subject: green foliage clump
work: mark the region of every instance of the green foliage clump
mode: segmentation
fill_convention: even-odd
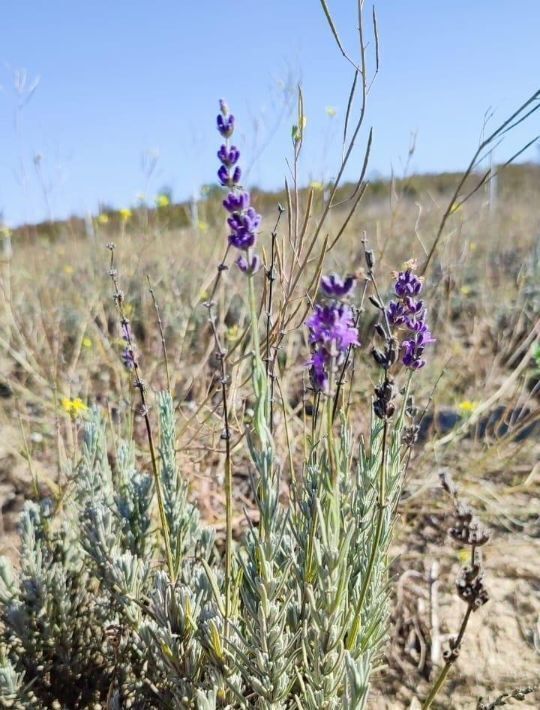
[[[81,459],[70,478],[61,508],[54,509],[50,501],[27,502],[20,521],[21,551],[19,572],[15,573],[5,558],[0,563],[0,698],[10,707],[174,707],[207,709],[220,707],[305,708],[364,707],[371,673],[385,637],[387,616],[387,552],[402,473],[400,454],[403,413],[397,418],[387,452],[383,452],[382,423],[377,419],[368,449],[354,441],[343,417],[340,439],[312,441],[303,476],[293,486],[292,502],[287,507],[278,497],[281,466],[265,426],[249,435],[254,493],[260,519],[236,546],[233,557],[230,612],[226,614],[224,566],[211,532],[187,498],[188,489],[176,465],[173,402],[167,393],[158,396],[160,480],[173,560],[172,578],[163,563],[162,536],[155,524],[152,478],[137,468],[132,442],[119,441],[113,449],[98,409],[93,410],[85,425]],[[384,454],[387,473],[387,501],[381,507],[376,488]],[[373,534],[380,519],[381,535]]]

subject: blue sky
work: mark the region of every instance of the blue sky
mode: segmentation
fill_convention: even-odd
[[[292,118],[284,109],[284,86],[302,82],[307,123],[301,176],[304,182],[332,178],[339,155],[339,139],[352,73],[335,46],[318,0],[118,0],[83,2],[68,0],[3,0],[0,40],[0,210],[8,224],[96,211],[100,200],[119,208],[135,204],[137,192],[152,195],[167,184],[181,200],[215,179],[217,136],[214,126],[218,98],[225,97],[238,118],[238,142],[250,167],[249,180],[264,187],[279,187],[287,174]],[[380,39],[381,68],[370,96],[367,123],[375,128],[370,174],[401,173],[413,131],[417,137],[411,170],[424,172],[463,169],[477,144],[486,110],[495,111],[494,126],[540,86],[540,53],[538,47],[540,4],[537,0],[407,0],[376,1]],[[357,47],[356,0],[328,0],[344,42],[353,54]],[[17,111],[18,98],[13,86],[13,71],[25,68],[30,82],[39,75],[39,84],[29,101]],[[536,118],[518,130],[494,158],[501,160],[540,131],[540,120]],[[159,155],[150,178],[142,165]],[[362,161],[359,153],[347,176],[353,179]],[[537,147],[523,157],[538,160]],[[336,117],[327,116],[328,105],[337,108]],[[38,171],[32,157],[41,155]]]

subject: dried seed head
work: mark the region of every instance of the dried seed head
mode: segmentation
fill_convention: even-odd
[[[369,271],[372,271],[374,267],[375,263],[375,259],[373,250],[366,250],[365,253],[365,258],[367,267]]]
[[[376,332],[381,338],[386,339],[387,335],[382,324],[379,321],[374,327]]]
[[[401,439],[404,444],[409,447],[413,446],[416,442],[418,438],[419,430],[419,425],[411,425],[411,426],[404,428]]]
[[[388,378],[381,384],[375,387],[374,391],[376,397],[373,404],[374,412],[378,418],[385,419],[392,417],[395,412],[395,405],[394,400],[396,391],[393,380]]]
[[[469,505],[460,501],[456,503],[455,518],[455,524],[450,528],[449,533],[452,538],[461,544],[477,547],[485,545],[490,540],[490,533],[481,523],[473,513]]]
[[[456,582],[456,586],[459,597],[469,605],[475,611],[489,601],[489,595],[484,583],[483,570],[480,563],[475,563],[474,565],[463,567]]]
[[[445,491],[455,499],[457,498],[458,490],[449,471],[445,470],[439,472],[439,478],[442,486]]]

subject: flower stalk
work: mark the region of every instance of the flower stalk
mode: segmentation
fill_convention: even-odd
[[[141,404],[141,413],[144,419],[151,461],[151,467],[155,486],[162,534],[165,548],[168,571],[171,579],[175,583],[175,570],[171,548],[169,530],[165,511],[164,500],[161,478],[158,471],[157,460],[147,402],[145,393],[146,388],[141,376],[139,362],[135,352],[135,345],[130,325],[124,311],[124,296],[118,285],[118,274],[114,262],[114,252],[115,246],[112,242],[107,245],[111,253],[109,274],[114,288],[114,298],[120,317],[123,336],[126,345],[123,355],[123,360],[126,367],[134,371],[134,386],[139,392]]]

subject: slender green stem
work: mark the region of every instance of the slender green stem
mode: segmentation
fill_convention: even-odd
[[[230,442],[228,439],[226,448],[225,469],[225,477],[224,481],[225,493],[226,521],[226,541],[225,564],[225,606],[224,635],[228,639],[228,634],[229,622],[231,614],[231,602],[232,568],[233,534],[232,526],[233,508],[232,458],[230,452]],[[228,433],[228,422],[226,425]]]
[[[451,668],[457,658],[463,638],[465,634],[468,622],[472,612],[474,609],[473,605],[469,603],[467,610],[462,621],[458,635],[451,648],[455,653],[449,654],[445,664],[441,670],[427,698],[422,706],[422,710],[429,710],[435,698],[445,682]],[[472,569],[474,567],[476,559],[476,548],[473,544],[471,547],[471,556],[470,563]]]
[[[155,486],[162,531],[165,546],[169,575],[174,585],[176,577],[170,541],[170,534],[165,511],[163,490],[162,484],[157,465],[157,460],[149,416],[144,394],[144,390],[141,386],[139,389],[147,434],[151,459],[152,469]]]
[[[326,417],[327,435],[328,449],[331,477],[332,490],[335,495],[338,482],[338,476],[333,428],[334,417],[333,404],[333,400],[330,394],[327,396],[326,407]],[[332,358],[329,379],[329,393],[333,391],[334,375],[334,358]]]
[[[208,311],[208,319],[212,332],[220,367],[221,397],[222,401],[224,430],[221,437],[225,442],[225,456],[224,477],[226,528],[225,574],[225,603],[224,626],[224,637],[228,639],[229,623],[231,608],[232,560],[233,537],[232,532],[233,500],[232,495],[232,469],[231,436],[229,422],[228,397],[227,395],[228,381],[226,362],[226,351],[222,345],[214,312],[214,298],[221,281],[221,276],[226,268],[226,261],[230,248],[229,244],[221,261],[218,265],[217,270],[209,300],[205,304]]]
[[[249,305],[251,320],[251,327],[252,343],[255,357],[260,363],[261,357],[260,342],[260,338],[258,326],[258,311],[256,301],[254,283],[254,274],[248,274],[248,289]],[[251,253],[248,251],[248,263],[250,263]]]
[[[422,706],[422,710],[429,710],[435,698],[445,682],[451,668],[458,656],[450,656],[441,670],[427,698]],[[462,622],[458,636],[454,644],[454,649],[459,649],[471,614],[473,610],[472,605],[469,605]]]

